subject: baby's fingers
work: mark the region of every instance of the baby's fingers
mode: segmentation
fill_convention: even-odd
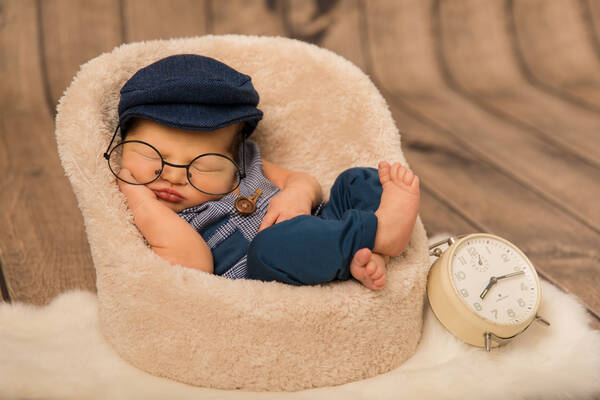
[[[118,176],[128,182],[125,182],[119,179],[118,182],[120,190],[124,193],[127,198],[129,206],[132,210],[140,206],[144,201],[151,200],[156,200],[156,196],[150,189],[143,185],[129,184],[137,182],[135,178],[130,171],[124,168],[120,172]]]
[[[120,191],[124,193],[128,198],[129,196],[135,186],[128,183],[129,182],[135,183],[137,182],[129,170],[125,169],[121,169],[121,170],[117,176],[121,179],[117,179],[118,186]]]
[[[278,217],[279,217],[279,213],[272,211],[269,210],[265,215],[258,230],[258,232],[259,232],[274,224]]]
[[[124,180],[131,183],[137,183],[137,181],[135,178],[128,169],[124,168],[119,172],[118,177],[122,179],[123,180],[119,180],[119,184],[126,184],[128,183],[121,181]]]

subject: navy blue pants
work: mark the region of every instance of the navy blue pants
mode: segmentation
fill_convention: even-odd
[[[366,247],[372,250],[374,245],[377,226],[377,218],[373,212],[379,207],[382,189],[376,168],[357,168],[347,169],[337,177],[330,191],[330,198],[318,216],[301,215],[271,226],[258,233],[250,244],[247,255],[247,265],[249,278],[265,281],[277,281],[297,285],[312,285],[337,280],[347,280],[352,278],[349,269],[350,263],[356,251]]]

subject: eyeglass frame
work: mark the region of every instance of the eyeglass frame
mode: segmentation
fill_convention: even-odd
[[[186,178],[187,180],[193,188],[203,193],[211,195],[225,195],[232,192],[238,188],[242,180],[246,177],[245,168],[245,135],[243,135],[242,150],[242,171],[236,162],[229,157],[225,155],[217,153],[206,153],[196,156],[191,162],[186,165],[182,165],[171,163],[165,160],[160,152],[153,146],[149,143],[137,140],[123,140],[115,145],[115,147],[109,152],[111,146],[120,128],[118,124],[106,150],[103,154],[111,171],[116,178],[128,184],[137,185],[145,185],[153,182],[159,178],[164,171],[164,166],[167,165],[178,168],[186,168]],[[124,180],[115,173],[111,167],[110,160],[110,154],[120,145],[126,143],[135,143],[133,142],[142,143],[149,146],[159,154],[161,161],[161,169],[159,174],[152,181],[144,183],[131,183]],[[200,158],[208,155],[216,155],[227,159],[234,164],[240,177],[240,178],[236,186],[228,192],[216,194],[214,193],[209,193],[197,188],[191,181],[189,169],[193,162]]]

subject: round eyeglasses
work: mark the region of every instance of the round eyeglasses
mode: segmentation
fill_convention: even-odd
[[[109,168],[118,179],[129,184],[138,185],[146,185],[158,179],[164,171],[165,165],[177,168],[185,168],[188,181],[196,189],[203,193],[211,195],[224,195],[232,192],[238,187],[244,174],[232,159],[224,155],[216,153],[208,153],[197,156],[188,165],[179,165],[165,161],[160,152],[148,143],[136,140],[127,140],[119,143],[111,150],[104,153],[104,157],[107,159]],[[130,182],[118,175],[122,168],[128,168],[135,176],[136,182]]]

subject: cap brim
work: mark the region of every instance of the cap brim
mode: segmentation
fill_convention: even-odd
[[[136,116],[149,119],[164,125],[182,129],[195,130],[216,130],[239,122],[252,121],[256,123],[261,119],[263,115],[262,111],[251,105],[235,105],[230,107],[221,105],[185,104],[145,104],[128,108],[120,117],[119,125],[123,128],[128,119]]]

